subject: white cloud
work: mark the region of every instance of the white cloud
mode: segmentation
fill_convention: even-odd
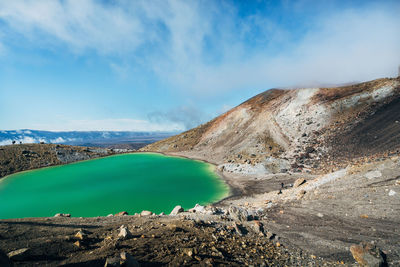
[[[0,145],[10,145],[14,141],[18,144],[19,142],[26,143],[38,143],[46,140],[41,139],[37,139],[30,137],[24,136],[14,140],[8,139],[2,140],[0,141]]]
[[[285,86],[318,82],[325,83],[339,83],[357,80],[366,80],[384,76],[395,76],[400,59],[400,18],[394,10],[400,6],[394,4],[393,10],[378,3],[364,5],[358,9],[334,9],[330,12],[307,17],[310,22],[307,30],[302,36],[296,36],[288,29],[269,18],[258,14],[245,18],[239,16],[235,7],[225,3],[188,1],[132,1],[106,2],[90,0],[75,1],[71,0],[60,1],[44,0],[23,0],[19,1],[0,1],[0,18],[14,31],[34,44],[45,45],[64,45],[75,53],[83,53],[88,50],[96,53],[116,56],[109,67],[122,78],[127,77],[133,68],[128,64],[138,65],[157,74],[161,79],[191,94],[215,95],[243,88],[264,88],[271,85]],[[291,7],[301,13],[308,1],[300,1]]]
[[[145,120],[138,120],[132,119],[123,118],[119,119],[111,119],[89,120],[66,120],[61,123],[53,124],[34,124],[28,128],[36,129],[54,131],[181,131],[185,129],[183,123],[171,122],[168,121],[164,122],[152,122]]]
[[[61,137],[60,137],[53,139],[50,140],[50,143],[63,143],[67,141],[63,138]]]
[[[87,49],[95,50],[100,53],[108,53],[120,50],[131,50],[136,48],[142,41],[139,37],[143,28],[140,21],[136,16],[132,16],[122,7],[114,4],[110,4],[106,6],[97,1],[88,0],[78,1],[69,0],[63,1],[41,0],[23,0],[21,1],[0,1],[0,18],[7,22],[11,28],[28,38],[34,42],[45,42],[50,43],[57,42],[61,42],[69,46],[72,50],[79,51]]]

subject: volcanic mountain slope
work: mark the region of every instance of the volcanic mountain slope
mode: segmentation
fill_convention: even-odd
[[[348,86],[331,88],[270,89],[250,99],[209,122],[186,132],[146,146],[142,151],[158,151],[178,154],[210,161],[219,165],[226,170],[235,171],[278,173],[290,170],[294,171],[321,170],[325,167],[335,166],[339,163],[400,149],[400,77],[396,78],[385,78]]]

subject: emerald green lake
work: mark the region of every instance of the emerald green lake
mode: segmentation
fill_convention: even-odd
[[[217,175],[214,171],[214,166],[203,162],[183,158],[166,156],[154,153],[133,153],[113,156],[24,172],[14,174],[0,180],[0,219],[13,218],[53,216],[57,213],[69,213],[74,217],[85,217],[104,216],[122,211],[126,211],[130,214],[147,210],[157,213],[163,212],[168,213],[177,205],[181,205],[185,209],[191,208],[197,203],[204,205],[220,200],[228,195],[229,191],[228,187]]]

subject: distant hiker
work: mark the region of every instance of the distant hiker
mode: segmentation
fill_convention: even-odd
[[[281,186],[281,188],[284,188],[284,183],[282,181]]]
[[[22,144],[22,141],[18,142],[21,144]]]
[[[12,142],[13,146],[16,142],[14,139]]]

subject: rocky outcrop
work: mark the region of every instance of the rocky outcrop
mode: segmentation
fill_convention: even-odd
[[[386,262],[385,261],[383,252],[373,244],[371,243],[363,242],[358,245],[353,245],[349,248],[355,260],[358,262],[361,267],[381,267],[386,266]]]
[[[144,210],[139,214],[142,216],[148,216],[153,215],[153,212],[145,210]]]
[[[55,217],[71,217],[71,214],[58,213],[53,216]]]
[[[9,259],[17,261],[19,260],[23,260],[27,258],[30,251],[30,249],[28,248],[23,248],[19,249],[12,251],[7,254],[8,258],[11,258]]]
[[[219,165],[221,170],[235,173],[252,174],[317,171],[328,171],[340,167],[340,163],[358,158],[400,149],[400,122],[400,113],[396,112],[400,107],[400,78],[392,79],[386,78],[348,86],[333,88],[271,89],[256,96],[209,122],[179,135],[146,146],[142,151],[163,151],[210,161]]]
[[[102,149],[52,144],[20,144],[14,145],[0,146],[0,178],[16,172],[38,168],[63,164],[105,156],[115,154],[114,151],[107,149]]]
[[[124,239],[130,238],[132,235],[129,230],[125,225],[121,225],[121,227],[119,229],[118,237]]]
[[[179,205],[177,206],[171,211],[170,215],[177,215],[177,214],[182,212],[185,210],[180,206]]]

